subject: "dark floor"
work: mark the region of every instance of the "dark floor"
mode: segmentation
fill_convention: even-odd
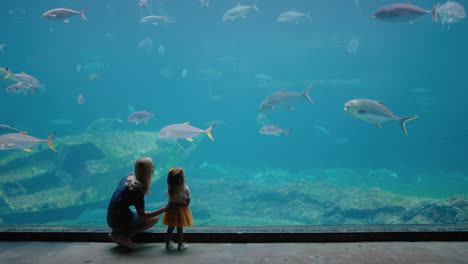
[[[0,242],[0,264],[27,263],[69,264],[78,263],[105,263],[114,264],[123,263],[127,264],[136,263],[161,263],[168,264],[172,263],[229,264],[298,263],[318,263],[323,264],[327,263],[392,264],[417,264],[421,263],[448,264],[468,263],[468,242],[383,242],[361,243],[300,243],[236,244],[207,244],[191,243],[188,250],[181,252],[175,251],[166,251],[162,243],[156,243],[138,244],[137,250],[131,252],[118,247],[111,243],[75,242]]]

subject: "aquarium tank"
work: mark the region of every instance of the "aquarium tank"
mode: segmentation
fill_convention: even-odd
[[[268,1],[264,0],[99,0],[18,0],[3,1],[0,10],[0,101],[0,227],[14,225],[107,226],[106,215],[110,199],[121,178],[133,170],[134,162],[141,157],[151,157],[156,165],[150,195],[145,196],[146,210],[156,210],[166,204],[167,174],[172,167],[185,169],[187,185],[191,188],[191,208],[196,226],[347,225],[448,225],[468,223],[468,127],[467,80],[468,43],[465,0],[432,2],[417,0],[407,3],[389,0]]]

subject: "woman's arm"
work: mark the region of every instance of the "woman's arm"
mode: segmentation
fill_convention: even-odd
[[[157,210],[149,212],[147,212],[143,209],[138,209],[136,210],[138,215],[140,219],[145,219],[152,218],[159,215],[164,212],[166,211],[170,204],[168,203],[163,207]]]

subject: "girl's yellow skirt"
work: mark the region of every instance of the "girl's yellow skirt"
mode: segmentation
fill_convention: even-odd
[[[163,215],[162,222],[162,224],[175,227],[193,226],[193,217],[191,212],[188,206],[183,204],[178,204],[178,208],[171,208],[166,211]]]

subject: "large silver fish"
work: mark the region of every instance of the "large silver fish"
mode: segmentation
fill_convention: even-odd
[[[278,125],[268,125],[263,127],[262,127],[259,132],[260,134],[267,135],[271,135],[278,136],[282,133],[286,133],[284,134],[289,137],[290,129],[291,128],[285,129],[280,128]]]
[[[4,78],[5,79],[10,79],[20,84],[27,86],[27,87],[32,89],[33,93],[36,88],[41,88],[42,86],[39,80],[33,76],[25,73],[25,72],[14,74],[13,74],[9,68],[5,68],[6,73],[7,73]]]
[[[375,125],[380,128],[382,127],[381,124],[393,121],[398,121],[405,135],[407,135],[406,122],[415,119],[419,117],[417,116],[398,117],[386,107],[383,102],[375,101],[367,99],[355,99],[347,102],[344,107],[344,110],[354,117]]]
[[[170,139],[185,139],[189,141],[193,141],[193,137],[201,133],[206,133],[209,138],[214,141],[214,139],[211,134],[211,129],[215,126],[214,124],[205,130],[195,127],[189,125],[189,122],[186,123],[169,125],[161,129],[161,130],[158,136],[161,138]]]
[[[69,22],[68,18],[78,14],[83,18],[81,19],[87,20],[87,19],[84,14],[85,8],[81,9],[81,11],[77,11],[65,8],[56,8],[58,9],[53,9],[48,11],[42,15],[43,18],[49,20],[58,20],[62,21],[66,23],[70,23]]]
[[[432,14],[433,21],[438,22],[437,15],[437,10],[440,4],[436,4],[432,10],[432,11],[425,10],[413,5],[408,2],[405,3],[398,3],[385,6],[378,9],[375,13],[373,17],[374,18],[389,22],[395,23],[408,22],[412,24],[414,20],[421,16],[428,14]]]
[[[2,135],[0,137],[0,150],[21,149],[27,151],[31,151],[30,148],[44,142],[46,142],[52,150],[57,151],[51,141],[55,135],[54,131],[48,138],[44,140],[34,137],[21,133],[13,133]]]
[[[138,111],[133,113],[128,117],[128,121],[137,124],[137,125],[144,122],[146,124],[148,124],[148,120],[155,117],[155,115],[146,111]]]
[[[12,133],[21,133],[21,131],[12,126],[0,124],[0,132],[1,134]],[[27,132],[22,132],[23,134]]]
[[[222,18],[222,22],[229,21],[234,21],[238,19],[238,18],[242,18],[245,19],[247,14],[251,9],[257,11],[259,11],[255,3],[254,4],[250,6],[237,4],[239,5],[232,8],[225,12]]]
[[[292,104],[300,98],[304,98],[312,104],[315,102],[309,97],[309,92],[312,86],[313,85],[309,85],[302,93],[294,92],[290,92],[283,89],[268,96],[263,100],[260,106],[260,112],[267,113],[273,111],[281,111],[285,107],[290,110],[294,110]]]

